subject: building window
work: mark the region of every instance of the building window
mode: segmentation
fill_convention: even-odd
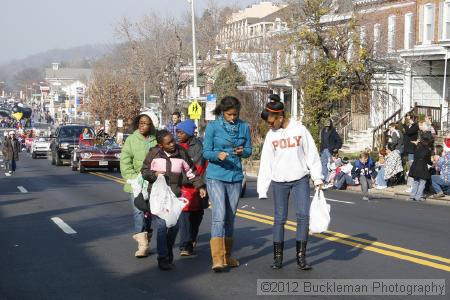
[[[391,15],[388,19],[388,51],[391,52],[395,50],[396,49],[395,45],[396,41],[395,39],[396,33],[396,17],[395,15]]]
[[[444,2],[443,10],[443,39],[446,40],[450,40],[450,1],[448,0]]]
[[[374,26],[373,35],[374,33],[373,42],[373,52],[375,56],[378,53],[379,49],[380,38],[381,36],[380,24],[375,24]]]
[[[425,44],[429,44],[432,42],[433,32],[433,23],[434,15],[433,6],[431,3],[424,6],[424,17],[423,38],[423,43]]]
[[[413,30],[414,26],[413,25],[413,15],[412,13],[409,13],[405,14],[405,22],[404,27],[405,25],[404,36],[404,49],[410,49],[412,48]]]

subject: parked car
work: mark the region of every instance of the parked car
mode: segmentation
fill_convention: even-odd
[[[35,159],[39,156],[47,156],[50,151],[50,148],[51,142],[49,138],[41,137],[35,139],[31,145],[31,154],[33,159]]]
[[[71,166],[73,171],[79,170],[80,173],[85,173],[87,168],[103,168],[112,171],[120,169],[120,161],[121,147],[111,138],[94,138],[91,144],[81,144],[73,151],[71,159]]]
[[[53,165],[61,166],[65,162],[70,162],[72,155],[73,150],[78,147],[79,143],[80,134],[83,132],[84,128],[88,128],[89,133],[92,137],[95,136],[93,128],[89,126],[80,124],[64,124],[57,127],[55,133],[51,135],[51,151],[52,159],[51,161]]]

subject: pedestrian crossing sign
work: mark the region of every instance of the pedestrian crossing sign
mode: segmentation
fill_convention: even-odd
[[[199,104],[197,100],[195,100],[189,105],[188,110],[188,114],[191,120],[200,120],[202,113],[202,108],[200,104]]]

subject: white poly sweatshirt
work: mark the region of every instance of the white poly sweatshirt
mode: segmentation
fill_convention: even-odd
[[[280,182],[289,182],[301,179],[305,176],[310,174],[314,184],[321,184],[323,178],[321,160],[316,146],[310,133],[301,122],[291,120],[286,128],[281,128],[277,130],[269,130],[266,136],[261,155],[260,166],[257,182],[257,191],[260,198],[267,198],[267,194],[271,181]]]

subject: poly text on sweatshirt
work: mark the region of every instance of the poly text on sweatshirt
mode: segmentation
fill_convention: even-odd
[[[271,181],[280,182],[289,182],[301,179],[310,174],[315,183],[319,183],[323,179],[321,162],[317,148],[311,135],[307,129],[300,122],[291,120],[287,127],[269,131],[266,136],[261,156],[259,173],[257,183],[257,191],[260,198],[266,198]]]

